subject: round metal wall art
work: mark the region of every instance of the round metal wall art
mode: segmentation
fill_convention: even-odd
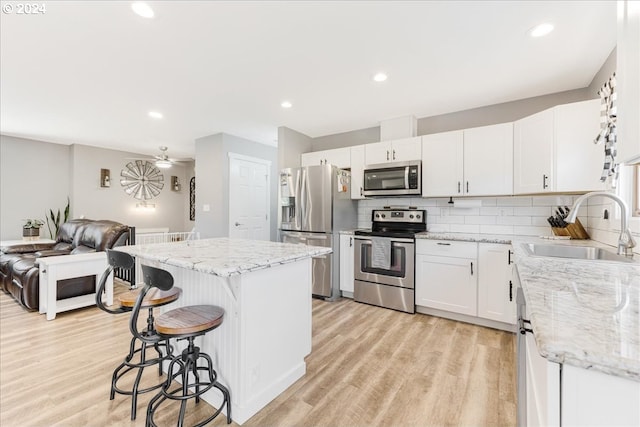
[[[162,173],[152,162],[140,160],[136,160],[128,163],[121,171],[121,178],[120,183],[126,193],[138,200],[149,200],[159,195],[164,185],[164,177]]]

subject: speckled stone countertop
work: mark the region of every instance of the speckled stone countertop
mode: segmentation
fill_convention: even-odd
[[[523,243],[566,244],[575,245],[604,246],[591,241],[555,241],[527,238],[513,238],[514,258],[527,304],[527,309],[540,354],[551,361],[595,370],[640,382],[640,262],[626,263],[565,259],[531,256],[523,248]],[[606,247],[614,253],[614,248]]]
[[[129,253],[144,260],[156,261],[179,267],[225,277],[240,274],[332,252],[330,248],[276,242],[223,238],[215,238],[190,241],[117,247],[117,250]]]
[[[527,304],[527,310],[540,354],[551,361],[599,371],[640,382],[640,257],[633,263],[625,263],[553,258],[529,255],[522,246],[526,243],[603,247],[615,253],[615,249],[590,240],[553,240],[526,236],[424,232],[417,235],[417,239],[427,239],[512,244],[515,262]]]

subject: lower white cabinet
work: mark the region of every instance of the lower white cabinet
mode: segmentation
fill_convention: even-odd
[[[512,280],[512,274],[513,270],[511,256],[511,245],[479,243],[478,263],[479,267],[478,278],[478,317],[511,324],[516,324],[516,304],[515,299],[516,290]]]
[[[526,426],[640,426],[640,382],[566,364],[561,365],[550,361],[540,355],[537,348],[533,333],[526,333]]]
[[[345,235],[341,234],[340,237],[340,282],[340,289],[343,293],[348,291],[352,295],[354,291],[354,240],[353,235]]]
[[[477,316],[477,243],[452,241],[418,240],[416,244],[416,287],[415,291],[416,305],[431,308],[473,316]]]
[[[416,281],[415,290],[416,306],[469,316],[462,320],[502,329],[510,330],[516,322],[516,304],[515,300],[516,288],[512,281],[513,266],[511,262],[511,245],[454,241],[418,239],[416,243]],[[434,314],[446,316],[446,312]],[[422,312],[433,314],[427,310]],[[451,316],[458,319],[461,317]]]

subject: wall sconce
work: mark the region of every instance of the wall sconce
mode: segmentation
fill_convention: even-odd
[[[110,187],[110,170],[108,169],[101,169],[100,172],[100,187],[107,188],[105,187]]]
[[[150,212],[151,211],[155,211],[156,207],[155,204],[149,203],[145,202],[147,201],[143,201],[141,202],[136,204],[136,210],[142,211],[146,211]]]
[[[181,185],[179,181],[177,176],[171,176],[171,187],[172,191],[180,191],[181,187]]]

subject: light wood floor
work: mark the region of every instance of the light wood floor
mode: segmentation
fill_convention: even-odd
[[[347,299],[335,302],[313,301],[313,351],[307,359],[307,374],[247,422],[246,426],[433,426],[457,425],[480,426],[508,426],[516,424],[515,369],[515,338],[513,334],[420,314],[411,315],[357,303]],[[93,307],[60,314],[54,321],[47,322],[43,315],[26,311],[0,290],[0,427],[53,426],[143,426],[149,394],[139,396],[137,421],[130,421],[130,398],[120,395],[109,401],[110,375],[128,350],[129,335],[126,314],[118,316],[109,315]],[[214,410],[203,402],[189,408],[190,424]],[[175,426],[170,420],[177,412],[177,406],[171,406],[157,420]],[[226,425],[221,416],[213,424]],[[157,381],[157,375],[151,374],[147,381]]]

